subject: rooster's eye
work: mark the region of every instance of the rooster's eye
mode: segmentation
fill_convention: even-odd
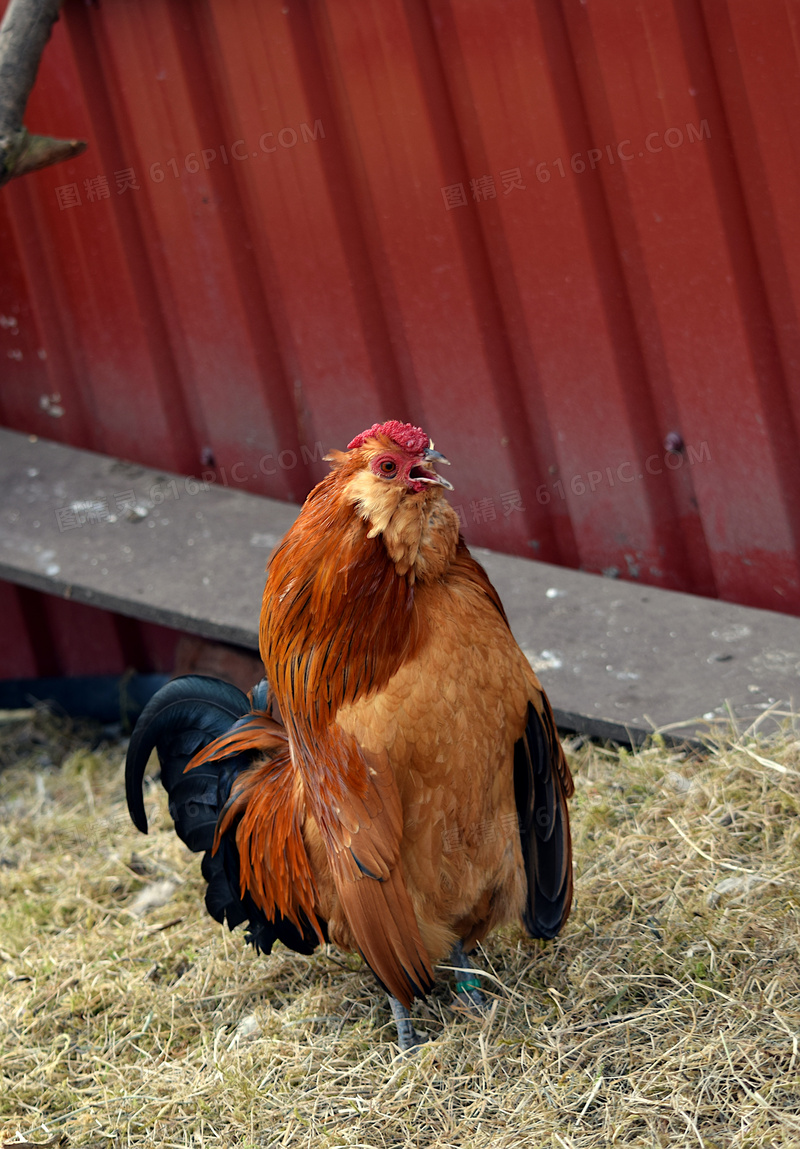
[[[381,474],[388,476],[393,475],[397,469],[396,463],[389,459],[387,459],[380,462],[379,467]]]

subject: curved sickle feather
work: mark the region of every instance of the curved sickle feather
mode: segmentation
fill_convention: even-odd
[[[171,779],[178,776],[192,757],[208,743],[227,731],[234,721],[250,711],[248,699],[237,687],[219,680],[196,675],[189,675],[172,680],[157,692],[142,711],[130,740],[126,758],[125,783],[127,804],[132,821],[141,832],[147,833],[148,827],[143,798],[142,785],[146,766],[153,749],[157,748],[165,787],[169,792]],[[163,774],[167,770],[171,773],[169,780]]]

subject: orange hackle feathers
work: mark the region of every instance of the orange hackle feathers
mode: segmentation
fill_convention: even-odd
[[[341,498],[341,489],[354,468],[350,460],[324,479],[309,495],[302,512],[270,559],[260,622],[260,646],[268,676],[285,718],[302,716],[310,725],[314,736],[329,725],[340,705],[384,684],[399,664],[412,654],[418,639],[418,621],[412,610],[414,595],[413,579],[397,576],[380,537],[368,538],[368,524],[354,515],[352,506]]]

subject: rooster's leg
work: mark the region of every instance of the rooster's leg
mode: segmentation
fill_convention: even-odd
[[[409,1010],[397,999],[390,994],[387,994],[389,1002],[396,1024],[399,1048],[404,1052],[408,1051],[419,1045],[424,1044],[426,1040],[415,1031]]]
[[[468,957],[464,952],[461,939],[454,946],[450,956],[450,964],[459,971],[456,976],[456,989],[458,998],[466,1007],[482,1011],[486,1006],[486,1000],[480,989],[480,982],[475,973]]]

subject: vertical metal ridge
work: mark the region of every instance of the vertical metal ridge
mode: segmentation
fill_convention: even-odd
[[[314,107],[319,102],[331,125],[330,136],[333,146],[325,151],[322,160],[344,255],[353,284],[380,407],[377,417],[412,419],[412,409],[392,343],[381,301],[379,278],[372,260],[367,231],[375,210],[359,172],[363,166],[341,81],[339,62],[332,48],[331,33],[323,0],[306,0],[289,12],[290,28],[298,58],[303,60],[301,75],[309,103]]]
[[[35,677],[54,677],[64,673],[64,667],[57,648],[58,635],[54,630],[47,609],[48,596],[44,596],[26,587],[16,587],[12,589],[16,599],[17,609],[26,629],[34,659],[35,669],[33,673]],[[24,671],[20,671],[19,675],[13,675],[23,677]]]
[[[615,182],[614,195],[623,202],[628,196],[619,172],[608,172],[595,186],[579,183],[579,195],[601,290],[603,310],[610,330],[610,343],[625,404],[628,429],[641,461],[662,447],[667,432],[678,424],[675,400],[667,370],[662,369],[660,401],[657,405],[649,374],[629,280],[624,271],[621,254],[622,244],[616,230],[609,198],[609,184]],[[671,575],[661,584],[677,589],[701,586],[704,593],[714,594],[714,576],[702,531],[695,533],[691,541],[679,529],[678,491],[671,475],[668,483],[646,488],[645,496],[650,510],[655,545],[670,554]],[[577,53],[564,8],[568,0],[536,0],[541,19],[551,24],[551,47],[556,35],[562,40],[558,58],[569,70],[568,77],[552,56],[551,71],[563,122],[568,125],[571,114],[568,105],[572,98],[580,107],[581,127],[575,137],[576,151],[584,154],[595,145],[597,112],[594,123],[589,111],[589,98],[577,64]],[[607,109],[600,118],[611,120]]]
[[[279,291],[271,286],[272,276],[264,277],[264,267],[257,258],[258,238],[248,223],[241,187],[229,165],[212,166],[208,170],[208,180],[224,209],[219,214],[221,233],[236,280],[237,303],[257,367],[259,388],[265,405],[271,414],[275,444],[274,452],[291,451],[298,457],[298,464],[283,474],[284,493],[294,499],[302,499],[309,488],[311,478],[308,465],[303,460],[300,444],[308,441],[303,432],[301,414],[297,411],[292,380],[297,374],[297,369],[278,336],[278,329],[285,324]],[[234,121],[226,96],[212,16],[208,8],[173,0],[171,14],[186,84],[198,121],[210,142],[230,143],[235,138]],[[242,486],[257,491],[264,490],[264,475],[256,473],[243,481]],[[213,433],[210,429],[208,441],[213,443]]]
[[[703,75],[713,87],[713,99],[729,145],[728,149],[715,151],[710,157],[710,167],[715,186],[719,216],[725,231],[741,303],[741,312],[754,367],[764,417],[769,429],[769,442],[775,456],[778,481],[776,493],[781,499],[792,538],[794,555],[800,560],[800,469],[797,465],[800,449],[799,404],[793,408],[769,292],[755,234],[752,207],[745,192],[745,184],[726,102],[716,67],[702,0],[693,0],[685,8],[677,2],[676,10],[684,41],[684,50],[695,75]],[[720,7],[717,18],[730,27],[730,11]],[[785,573],[796,580],[800,571],[800,562],[796,562],[794,572]],[[738,68],[729,61],[728,66]]]
[[[226,211],[221,219],[232,261],[241,277],[241,304],[259,368],[261,393],[273,416],[271,452],[277,459],[283,451],[292,452],[301,464],[278,475],[281,482],[290,488],[292,498],[302,499],[313,481],[313,472],[302,459],[302,448],[309,445],[310,435],[296,384],[303,374],[291,334],[291,326],[280,284],[280,277],[269,236],[276,229],[268,211],[258,211],[263,199],[262,182],[255,176],[249,162],[225,170],[224,177],[234,193],[241,218],[233,211]],[[229,90],[232,71],[217,38],[220,18],[240,28],[248,62],[257,42],[249,22],[244,23],[243,8],[265,45],[269,40],[261,25],[266,15],[256,6],[239,3],[234,5],[206,5],[203,22],[196,30],[206,49],[206,59],[210,59],[212,43],[219,65],[212,70],[221,104],[218,118],[222,137],[231,142],[247,133],[240,117],[240,108]],[[260,109],[273,117],[281,110],[269,107]]]
[[[192,433],[192,415],[182,387],[164,312],[158,304],[157,272],[150,258],[152,248],[147,246],[133,198],[116,195],[111,200],[117,227],[118,241],[130,276],[131,288],[142,316],[142,332],[158,383],[159,394],[164,406],[170,452],[166,465],[189,474],[196,471],[199,458],[196,432]],[[116,69],[99,13],[88,7],[74,6],[67,9],[69,38],[86,104],[92,117],[92,134],[104,166],[113,171],[125,170],[136,151],[126,119],[126,111],[117,95],[125,86]]]
[[[724,202],[726,185],[735,183],[738,208],[747,225],[749,260],[757,285],[760,310],[768,320],[775,357],[779,360],[781,403],[794,428],[792,451],[796,459],[800,445],[800,392],[790,387],[790,380],[800,367],[800,313],[793,300],[787,257],[792,254],[800,268],[800,261],[782,244],[766,163],[733,27],[730,8],[720,7],[713,12],[714,35],[710,32],[706,0],[695,0],[698,23],[703,27],[705,56],[725,125],[730,147],[730,165],[734,176],[726,179],[721,172],[717,173],[720,203]],[[795,44],[795,72],[800,71],[800,57]],[[725,68],[727,82],[723,81],[720,66]],[[754,319],[757,332],[761,324]],[[796,490],[792,495],[798,505]]]
[[[512,290],[513,283],[501,220],[491,217],[476,217],[472,215],[458,219],[457,233],[477,313],[481,316],[482,334],[501,421],[502,439],[506,442],[525,505],[529,536],[533,536],[526,546],[514,548],[529,558],[535,551],[530,542],[536,540],[535,556],[543,561],[578,566],[578,556],[571,525],[564,521],[561,531],[555,530],[553,515],[542,510],[535,493],[547,474],[546,451],[552,452],[552,432],[545,412],[535,434],[523,396],[523,384],[510,336],[506,312],[508,299],[502,299],[498,281],[498,263],[504,263]],[[448,68],[433,12],[436,0],[403,0],[410,27],[416,27],[416,50],[426,100],[443,164],[448,150],[456,157],[457,172],[468,185],[469,165],[465,144],[465,126],[453,91],[456,84],[462,89],[461,103],[472,96],[465,76],[459,81],[453,76],[454,52]],[[475,131],[469,157],[482,161],[483,170],[490,169],[479,131]],[[447,5],[436,5],[439,25],[444,25],[450,14]],[[536,383],[536,366],[532,356],[529,360],[534,387]],[[457,37],[452,23],[446,32],[455,44]],[[445,145],[446,136],[452,136],[454,142],[450,150]],[[425,55],[437,68],[426,66]]]
[[[23,606],[23,590],[6,581],[0,581],[0,612],[3,619],[4,640],[0,647],[0,678],[31,678],[41,674],[43,652],[47,649],[43,641],[36,642],[36,617],[26,616]]]
[[[330,14],[336,0],[309,0],[308,6],[326,76],[331,102],[342,150],[342,164],[345,174],[349,209],[358,217],[358,258],[369,271],[369,279],[374,286],[377,316],[380,327],[380,345],[391,365],[391,378],[396,387],[399,417],[418,420],[421,403],[412,365],[412,358],[400,325],[394,319],[401,311],[382,246],[378,222],[379,210],[369,185],[368,164],[355,122],[354,111],[345,81],[345,69],[337,47]],[[390,405],[383,413],[395,418],[392,395],[382,388],[381,401]],[[352,233],[348,231],[344,243],[352,259],[355,254]],[[339,218],[344,222],[344,211],[339,211]],[[337,203],[341,203],[343,196],[336,196]]]
[[[8,221],[4,253],[13,245],[18,259],[18,273],[15,277],[17,298],[8,297],[8,324],[0,335],[0,343],[9,343],[5,352],[7,373],[14,372],[14,379],[6,378],[0,397],[0,408],[4,411],[8,426],[86,447],[93,445],[90,414],[74,355],[74,344],[65,322],[66,311],[57,256],[47,243],[47,226],[41,215],[37,198],[24,195],[24,190],[13,183],[5,191],[0,212]],[[51,413],[68,394],[71,400],[58,419]],[[7,275],[13,260],[9,258],[3,265]],[[8,364],[19,356],[19,369]],[[22,334],[24,352],[18,345]],[[12,318],[17,320],[17,325],[9,325]]]

